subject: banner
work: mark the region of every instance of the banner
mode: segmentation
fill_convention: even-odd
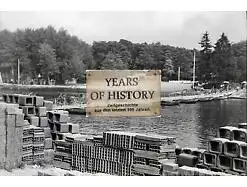
[[[160,116],[160,96],[161,74],[160,70],[87,70],[86,75],[86,110],[87,116],[115,116],[113,117],[122,116]]]

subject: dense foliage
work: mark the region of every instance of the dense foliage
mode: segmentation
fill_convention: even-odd
[[[246,80],[246,40],[235,44],[231,44],[226,35],[223,32],[220,37],[217,41],[214,46],[211,44],[208,32],[205,32],[202,37],[200,44],[201,44],[200,56],[198,64],[199,75],[199,80],[207,81],[211,80],[212,81],[221,81],[228,80],[238,82]]]
[[[13,77],[16,81],[17,59],[20,59],[21,73],[21,80],[34,79],[40,74],[44,80],[55,79],[57,84],[62,84],[67,80],[75,78],[80,82],[84,82],[86,69],[158,69],[162,70],[162,80],[166,80],[177,79],[177,71],[180,66],[181,72],[181,79],[192,80],[193,50],[155,43],[150,44],[144,43],[135,43],[122,39],[119,42],[115,41],[98,41],[90,45],[81,40],[78,37],[69,35],[65,29],[55,30],[51,25],[46,28],[18,30],[14,32],[10,32],[6,30],[0,31],[0,62],[1,72],[8,72],[9,77]],[[206,32],[199,43],[202,49],[198,51],[195,50],[196,56],[196,69],[197,79],[205,81],[212,79],[223,80],[241,81],[246,79],[246,43],[242,42],[234,44],[230,43],[224,32],[213,48],[213,46],[210,41],[209,33]]]

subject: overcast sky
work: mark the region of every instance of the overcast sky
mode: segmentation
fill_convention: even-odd
[[[129,40],[133,42],[145,42],[150,43],[159,41],[164,44],[188,48],[200,48],[198,42],[199,42],[203,32],[208,31],[214,44],[219,37],[221,33],[225,32],[231,42],[238,42],[246,39],[246,12],[178,12],[156,11],[131,11],[119,11],[77,12],[25,12],[0,12],[0,30],[7,29],[13,31],[17,29],[30,28],[46,27],[47,25],[51,25],[58,29],[62,27],[66,29],[71,34],[77,36],[88,43],[92,43],[94,41],[111,41],[109,40],[119,41],[121,38]]]

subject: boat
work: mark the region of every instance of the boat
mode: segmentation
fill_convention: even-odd
[[[205,102],[213,100],[213,98],[211,97],[201,97],[203,98],[198,98],[198,101],[201,102]]]
[[[181,104],[180,103],[180,101],[179,100],[175,100],[167,101],[163,100],[162,102],[161,100],[161,105],[166,106],[173,106]]]
[[[69,112],[71,114],[80,114],[85,115],[86,113],[86,107],[85,105],[79,106],[81,105],[64,105],[60,106],[54,106],[53,109],[56,110],[65,110]]]
[[[180,103],[187,104],[193,104],[199,101],[199,99],[195,98],[191,98],[193,99],[181,99]]]

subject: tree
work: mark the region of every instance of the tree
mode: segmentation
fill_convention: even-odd
[[[114,69],[119,70],[124,70],[128,69],[128,65],[125,61],[125,63],[121,60],[120,56],[116,55],[112,52],[109,52],[103,62],[102,61],[101,69],[105,69],[114,70]]]
[[[51,75],[54,75],[55,73],[59,73],[58,68],[58,66],[56,62],[56,58],[55,51],[49,44],[43,43],[42,45],[41,43],[38,52],[39,50],[39,62],[37,65],[37,70],[36,68],[37,74],[40,73],[44,76],[42,77],[49,79],[50,74]]]
[[[232,54],[231,45],[227,37],[223,32],[221,36],[217,41],[215,45],[213,56],[213,59],[215,67],[215,72],[217,79],[222,80],[220,81],[229,80],[234,80],[234,72],[236,68],[236,63],[233,62]]]
[[[212,47],[211,42],[209,37],[209,33],[206,31],[203,35],[201,41],[198,43],[200,44],[202,49],[200,51],[200,58],[198,66],[198,71],[199,76],[198,76],[200,80],[206,81],[211,79],[211,76],[213,72],[214,66],[213,68],[212,59]]]

